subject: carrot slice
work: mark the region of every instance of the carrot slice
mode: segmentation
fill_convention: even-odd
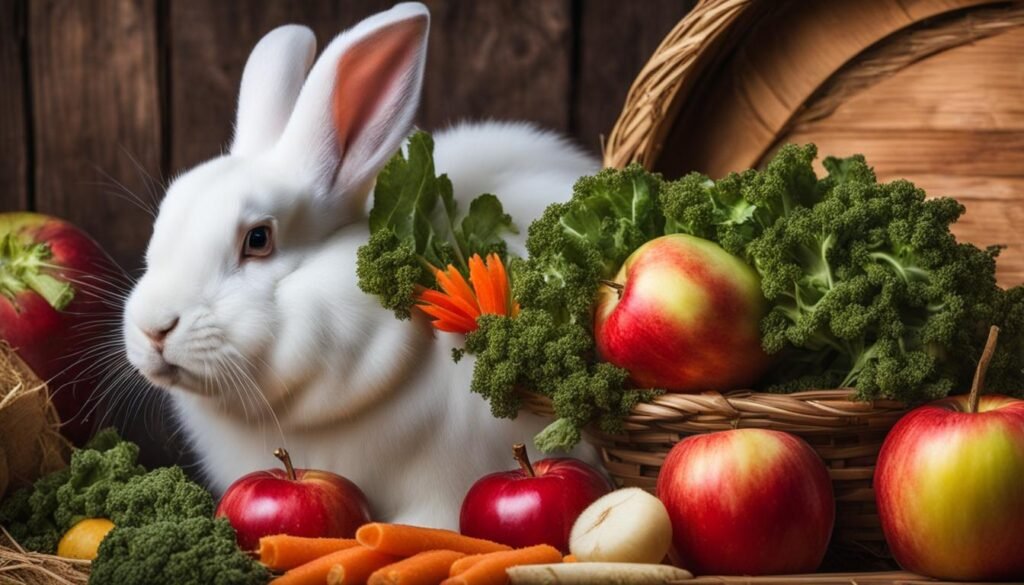
[[[368,580],[368,585],[435,585],[448,577],[451,564],[466,555],[457,551],[437,550],[423,552],[404,560],[382,568],[373,573]]]
[[[563,557],[563,563],[574,563],[578,562],[578,560],[575,555],[571,554],[570,554]]]
[[[462,275],[454,266],[449,265],[447,271],[439,270],[435,270],[435,278],[445,292],[451,297],[453,301],[464,307],[467,313],[471,314],[474,318],[480,315],[479,306],[476,297],[471,288]]]
[[[328,538],[314,538],[294,536],[283,534],[261,537],[259,541],[259,561],[273,571],[285,571],[296,567],[333,552],[358,546],[358,542],[354,539]]]
[[[457,332],[467,332],[475,330],[477,327],[476,320],[462,313],[451,312],[441,307],[434,305],[419,304],[417,306],[420,310],[436,319],[433,324],[436,328],[446,330],[441,325],[448,325]]]
[[[508,546],[481,539],[467,537],[453,531],[396,524],[370,523],[359,528],[355,536],[361,545],[388,554],[405,557],[432,550],[449,550],[469,554],[512,550]]]
[[[539,545],[516,550],[491,553],[476,562],[466,570],[443,581],[441,585],[504,585],[508,583],[507,569],[514,566],[561,563],[562,557],[560,551],[548,545]]]
[[[362,583],[375,571],[380,568],[398,561],[397,557],[361,546],[351,548],[334,552],[313,560],[288,571],[283,575],[271,581],[271,585],[322,585],[328,581],[328,575],[332,573],[335,567],[341,567],[342,582],[346,585]]]
[[[489,553],[485,553],[481,554],[477,554],[466,556],[454,562],[450,568],[449,576],[454,576],[464,572],[487,556]]]
[[[417,302],[425,304],[430,304],[438,306],[452,312],[463,313],[463,307],[453,302],[450,296],[443,292],[431,289],[424,289],[418,295]]]
[[[496,302],[495,293],[492,286],[491,275],[480,256],[475,254],[468,261],[470,280],[477,297],[481,313],[484,314],[504,314],[503,310],[499,311],[496,307]]]
[[[516,316],[510,310],[509,304],[510,292],[510,282],[500,257],[493,253],[488,255],[487,262],[488,267],[497,296],[497,303],[499,307],[500,314]]]

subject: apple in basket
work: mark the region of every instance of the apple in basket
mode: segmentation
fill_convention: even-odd
[[[811,573],[819,567],[827,548],[835,519],[835,505],[830,477],[824,463],[806,442],[791,434],[763,429],[739,429],[692,436],[675,445],[665,460],[657,481],[657,495],[666,506],[672,525],[673,540],[680,565],[698,575],[757,575]]]
[[[761,347],[759,325],[766,309],[759,278],[754,269],[713,242],[683,234],[673,234],[651,240],[632,253],[624,263],[614,281],[606,281],[599,291],[595,310],[594,333],[597,348],[602,359],[627,370],[637,386],[683,392],[735,389],[748,386],[757,380],[770,362]]]
[[[874,483],[879,514],[886,540],[896,560],[904,569],[943,580],[990,581],[1024,581],[1024,452],[1024,401],[1001,396],[980,396],[985,369],[994,350],[998,330],[993,328],[969,396],[952,396],[915,409],[898,421],[886,438],[877,461]]]
[[[127,285],[123,273],[97,243],[77,227],[63,220],[35,213],[0,213],[0,339],[10,344],[22,359],[40,378],[48,381],[54,404],[63,423],[61,433],[79,445],[89,438],[93,424],[86,417],[96,382],[105,372],[100,366],[107,352],[102,351],[109,343],[108,334],[118,321],[119,290]]]
[[[366,496],[354,483],[332,472],[306,469],[295,469],[286,450],[277,448],[274,453],[284,464],[285,469],[274,469],[250,473],[238,479],[228,487],[217,506],[215,517],[226,517],[235,529],[239,546],[244,550],[256,550],[261,536],[277,534],[311,537],[328,537],[351,538],[359,527],[371,521],[369,506]]]
[[[521,469],[489,474],[476,482],[465,495],[460,514],[460,531],[467,536],[487,539],[518,548],[546,543],[568,554],[570,533],[578,517],[591,504],[614,488],[603,474],[580,460],[569,458],[550,458],[531,464],[527,457],[524,444],[513,445],[513,453]]]

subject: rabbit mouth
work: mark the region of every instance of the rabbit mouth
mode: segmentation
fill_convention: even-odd
[[[153,382],[162,387],[169,387],[174,385],[179,379],[181,375],[181,368],[163,359],[158,366],[145,374]]]

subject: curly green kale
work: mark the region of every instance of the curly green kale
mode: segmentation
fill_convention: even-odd
[[[632,251],[661,232],[663,220],[657,209],[661,179],[634,166],[624,171],[606,170],[578,181],[570,201],[549,206],[542,216],[530,226],[526,243],[530,259],[513,261],[510,266],[514,297],[524,307],[516,318],[484,316],[477,320],[479,328],[467,336],[465,350],[477,357],[470,389],[489,399],[494,416],[513,418],[521,405],[520,389],[529,389],[552,399],[557,420],[534,439],[539,448],[548,451],[570,448],[580,440],[581,429],[596,421],[605,432],[620,431],[622,419],[636,403],[651,396],[650,392],[626,389],[627,371],[597,360],[592,333],[591,313],[594,297],[600,280],[614,277],[620,266]]]
[[[621,420],[637,402],[650,397],[650,393],[625,389],[626,371],[608,364],[595,362],[592,335],[579,323],[557,322],[549,312],[525,307],[516,318],[486,314],[478,319],[479,328],[467,335],[465,349],[476,356],[471,390],[489,399],[494,417],[515,418],[523,400],[518,390],[526,388],[551,397],[557,420],[535,439],[538,449],[549,451],[572,448],[580,439],[580,429],[596,420],[604,431],[613,433],[621,430]]]
[[[394,312],[399,319],[410,319],[418,284],[423,286],[425,268],[412,243],[403,241],[390,229],[381,229],[371,235],[369,241],[358,249],[356,272],[360,287],[365,293],[376,295],[383,307]]]
[[[995,283],[995,249],[982,250],[956,241],[949,228],[965,210],[962,205],[948,198],[926,200],[924,192],[905,180],[881,184],[861,156],[844,159],[827,158],[822,162],[830,174],[818,181],[811,165],[817,153],[814,146],[784,146],[764,171],[747,171],[716,182],[696,173],[667,186],[662,196],[667,231],[679,231],[711,239],[754,265],[771,310],[762,323],[762,343],[767,352],[781,356],[766,383],[772,389],[785,391],[816,387],[855,386],[863,398],[891,398],[913,402],[941,396],[967,383],[983,345],[988,325],[1015,320],[1012,303]],[[995,376],[1009,387],[1021,387],[1021,354],[1006,346],[997,354]]]
[[[601,279],[613,278],[626,258],[643,243],[660,235],[663,230],[663,218],[659,210],[659,194],[662,184],[660,177],[648,173],[636,164],[622,171],[606,169],[593,176],[583,177],[575,184],[572,198],[568,202],[552,204],[529,228],[526,245],[530,258],[511,267],[514,297],[525,307],[542,308],[558,316],[559,320],[584,323],[588,328],[595,292]]]
[[[235,532],[227,520],[198,517],[180,521],[160,521],[137,527],[117,527],[106,536],[100,545],[97,558],[93,561],[89,581],[90,585],[147,585],[155,583],[174,583],[178,585],[253,585],[266,583],[270,576],[265,567],[237,549]]]
[[[82,449],[74,451],[69,467],[41,478],[32,487],[17,491],[0,506],[0,521],[21,545],[30,550],[53,553],[64,531],[85,518],[103,517],[112,520],[116,526],[139,526],[158,521],[178,521],[190,518],[212,516],[214,508],[212,496],[202,487],[190,481],[179,467],[160,468],[149,472],[136,463],[139,448],[134,444],[123,440],[111,429],[100,433]]]
[[[135,527],[159,521],[178,521],[189,518],[213,516],[214,502],[210,493],[202,487],[188,479],[180,467],[166,467],[153,470],[143,475],[134,477],[122,485],[111,490],[106,505],[106,515],[116,526],[125,527],[130,526]]]
[[[71,472],[66,468],[38,479],[33,486],[20,489],[11,494],[0,506],[0,523],[20,545],[29,550],[51,553],[55,553],[62,532],[53,519],[53,515],[58,506],[56,496],[57,488],[65,484]]]
[[[106,507],[107,499],[111,491],[138,475],[145,473],[145,468],[137,463],[139,449],[134,443],[123,441],[103,451],[92,449],[83,449],[73,452],[69,468],[70,473],[65,484],[57,488],[56,497],[58,505],[52,515],[58,527],[64,531],[83,519],[95,517],[106,517]]]
[[[485,194],[474,199],[461,219],[451,183],[446,175],[436,176],[433,158],[433,140],[428,133],[418,132],[409,138],[406,155],[400,151],[390,160],[378,177],[374,192],[374,204],[369,217],[370,241],[357,250],[357,276],[361,290],[378,297],[384,307],[395,312],[399,319],[409,319],[418,287],[434,287],[436,282],[431,267],[443,268],[449,264],[456,266],[464,275],[468,275],[467,260],[474,254],[496,253],[505,257],[504,234],[517,231],[511,219],[495,195]]]
[[[90,517],[106,517],[106,499],[111,491],[146,470],[137,464],[138,448],[133,443],[122,441],[114,429],[107,429],[97,434],[92,441],[73,453],[69,467],[50,474],[40,479],[30,488],[24,488],[15,493],[0,505],[0,521],[20,544],[30,550],[53,553],[63,532],[82,519]]]

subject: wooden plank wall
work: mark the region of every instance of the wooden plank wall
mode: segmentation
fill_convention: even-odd
[[[0,211],[29,209],[64,217],[86,228],[128,270],[137,271],[152,226],[147,211],[130,202],[124,191],[138,194],[148,205],[161,196],[160,182],[220,152],[230,137],[237,88],[246,56],[260,36],[279,24],[294,22],[313,27],[323,47],[328,38],[365,16],[392,5],[390,0],[257,0],[213,2],[206,0],[0,0]],[[693,0],[482,0],[427,0],[433,15],[429,60],[419,125],[433,129],[463,118],[526,119],[567,133],[595,154],[615,119],[633,77],[669,29],[690,9]]]

